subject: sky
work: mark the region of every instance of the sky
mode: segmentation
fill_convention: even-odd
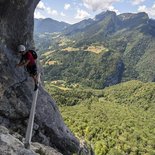
[[[38,4],[34,14],[35,19],[36,18],[50,18],[54,19],[58,21],[63,21],[72,24],[76,23],[82,20],[90,18],[94,18],[95,16],[96,15],[104,11],[109,10],[114,11],[118,14],[125,13],[131,12],[129,13],[145,12],[150,16],[148,17],[155,19],[155,0],[41,0]]]

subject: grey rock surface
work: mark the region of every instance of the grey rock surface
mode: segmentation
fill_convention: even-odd
[[[42,152],[46,155],[63,155],[60,153],[56,150],[48,146],[43,145],[38,143],[33,143],[31,147],[32,150],[38,153],[41,153]]]
[[[32,79],[28,77],[27,73],[25,72],[24,68],[15,68],[15,64],[17,64],[20,58],[17,53],[16,49],[19,44],[25,44],[27,48],[34,48],[33,35],[33,23],[34,21],[33,16],[35,8],[39,1],[40,0],[27,0],[23,1],[15,0],[0,0],[0,124],[5,126],[10,129],[19,133],[20,135],[25,136],[27,124],[31,106],[33,94],[33,84]],[[79,151],[79,142],[66,126],[64,123],[57,106],[55,102],[51,98],[49,94],[45,91],[42,85],[40,85],[39,90],[34,128],[33,134],[32,141],[39,142],[56,148],[65,155],[69,155]]]
[[[0,127],[0,154],[3,155],[18,155],[16,154],[21,155],[36,155],[36,153],[32,152],[34,151],[24,149],[24,145],[17,139],[13,137],[13,136],[9,134],[9,132],[5,127],[1,126]]]
[[[47,155],[63,155],[54,149],[48,146],[44,146],[44,145],[37,143],[32,143],[31,149],[26,149],[24,148],[24,144],[18,139],[13,136],[14,135],[9,134],[9,130],[6,128],[2,126],[0,126],[0,155],[38,155],[42,153],[42,154]]]

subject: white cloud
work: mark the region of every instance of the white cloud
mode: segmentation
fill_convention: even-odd
[[[67,16],[62,12],[59,14],[63,17]]]
[[[45,10],[46,9],[45,4],[41,1],[40,1],[37,6],[37,9]]]
[[[82,0],[84,4],[85,7],[94,11],[101,10],[106,10],[111,6],[112,6],[113,3],[121,1],[119,0]]]
[[[46,17],[39,12],[40,11],[35,11],[34,16],[34,18],[38,18],[37,19],[41,18],[45,18]]]
[[[76,13],[75,19],[84,19],[90,16],[90,14],[84,10],[78,9],[77,11],[77,15]]]
[[[35,16],[40,17],[44,17],[42,14],[42,13],[48,15],[48,16],[55,15],[55,16],[59,14],[58,13],[57,10],[51,8],[46,5],[42,2],[40,1],[37,6],[36,10],[35,11]]]
[[[49,7],[47,7],[46,10],[49,15],[58,15],[58,14],[57,10],[54,10]]]
[[[65,10],[67,10],[72,6],[69,4],[65,4],[64,7]]]
[[[151,18],[155,18],[155,3],[151,6],[153,7],[146,7],[145,5],[139,6],[138,11],[140,12],[144,12],[148,13],[148,14]]]
[[[147,7],[144,5],[140,6],[139,5],[138,11],[141,12],[145,12],[146,9],[147,11]]]
[[[132,0],[132,4],[134,5],[138,5],[144,2],[146,0]]]
[[[120,14],[120,12],[112,6],[110,6],[109,5],[108,10],[116,12],[116,14]]]

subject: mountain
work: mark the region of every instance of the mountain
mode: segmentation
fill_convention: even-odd
[[[92,19],[84,19],[86,20],[82,20],[81,22],[71,25],[66,28],[65,28],[63,32],[67,35],[69,35],[79,32],[83,29],[89,25],[93,24],[94,20]]]
[[[70,24],[64,22],[60,22],[52,19],[51,18],[48,18],[44,19],[35,19],[34,22],[34,32],[37,33],[47,33],[60,32],[64,29],[68,27]]]
[[[111,11],[106,11],[108,12],[102,12],[102,13],[95,16],[95,20],[93,20],[90,24],[86,25],[79,30],[81,31],[76,31],[77,32],[72,35],[74,36],[71,35],[73,34],[70,34],[64,33],[67,35],[72,36],[70,37],[74,37],[75,34],[75,39],[78,41],[77,39],[81,40],[81,42],[84,40],[88,40],[88,41],[94,36],[95,36],[97,32],[97,36],[98,34],[103,32],[106,33],[108,33],[108,31],[112,31],[112,29],[114,29],[117,23],[117,18],[116,13]],[[83,21],[79,23],[78,22],[75,28],[78,27],[78,25],[82,25],[80,24],[84,22]],[[81,35],[81,33],[83,34],[81,39],[81,37],[77,37]],[[77,29],[73,30],[75,31]]]
[[[155,63],[154,59],[155,55],[155,22],[153,19],[149,19],[148,15],[144,12],[136,13],[125,13],[118,15],[114,12],[110,11],[106,11],[96,16],[94,20],[90,20],[92,19],[82,21],[79,23],[70,26],[66,29],[60,34],[53,37],[51,47],[49,44],[49,48],[53,51],[51,54],[47,54],[47,59],[46,54],[41,57],[43,63],[46,62],[46,65],[44,64],[46,79],[51,80],[59,80],[64,79],[71,83],[71,81],[77,83],[79,82],[85,85],[98,88],[101,88],[125,81],[136,79],[141,80],[145,82],[151,81],[155,81]],[[48,65],[48,62],[52,60],[60,63],[52,64]],[[56,76],[50,76],[54,74]]]
[[[74,38],[78,41],[79,38],[79,42],[83,42],[84,40],[88,40],[88,42],[96,42],[101,41],[99,42],[105,41],[111,36],[120,31],[122,30],[126,31],[123,33],[125,33],[130,30],[133,32],[134,30],[139,29],[139,31],[145,26],[149,26],[149,18],[147,14],[145,13],[139,13],[135,14],[131,13],[125,13],[120,15],[116,15],[116,13],[112,11],[108,11],[97,14],[95,18],[95,22],[83,28],[82,27],[78,33],[78,31],[73,35],[66,34]],[[80,35],[80,34],[82,33],[82,39]],[[77,37],[80,36],[80,38]],[[80,23],[79,24],[80,26]]]
[[[68,84],[77,83],[78,83],[84,86],[88,86],[94,88],[103,88],[107,86],[113,85],[118,83],[121,82],[122,74],[122,73],[124,69],[124,65],[122,61],[119,53],[114,51],[109,50],[98,54],[92,52],[79,50],[80,51],[73,51],[69,52],[59,51],[54,52],[49,55],[44,55],[43,53],[40,58],[44,67],[45,76],[45,80],[48,81],[61,80],[65,80]],[[52,62],[56,63],[52,65]]]

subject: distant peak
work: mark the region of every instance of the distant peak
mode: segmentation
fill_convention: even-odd
[[[108,16],[112,16],[110,15],[115,16],[116,16],[116,13],[113,11],[112,11],[106,10],[108,11],[104,11],[99,14],[95,16],[95,20],[101,20]]]
[[[149,17],[147,13],[143,12],[138,12],[140,13],[125,13],[118,15],[119,18],[123,20],[126,20],[134,18],[144,18],[149,19]]]

